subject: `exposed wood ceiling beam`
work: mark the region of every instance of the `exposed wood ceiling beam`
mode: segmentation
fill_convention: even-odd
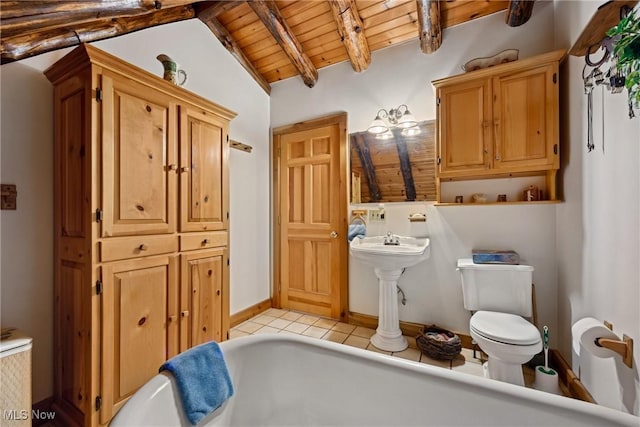
[[[369,189],[370,199],[373,202],[381,200],[381,193],[377,182],[375,170],[373,165],[369,148],[366,140],[361,133],[356,133],[350,135],[350,141],[356,149],[359,158],[361,162],[362,168],[366,178]]]
[[[354,71],[359,72],[366,70],[370,64],[371,60],[370,50],[364,32],[363,24],[359,14],[354,0],[330,0],[329,2],[335,22],[336,22],[340,36],[348,55]]]
[[[225,3],[232,3],[230,2],[216,2],[211,5],[198,5],[196,9],[198,18],[205,24],[231,54],[245,69],[264,90],[269,95],[271,91],[270,85],[237,45],[232,36],[224,26],[220,22],[217,18],[218,14],[224,11],[220,6]]]
[[[396,146],[399,158],[400,167],[405,188],[405,197],[407,201],[414,201],[416,198],[416,193],[415,186],[409,154],[406,140],[399,129],[394,129],[393,131],[395,138]]]
[[[270,0],[253,0],[248,2],[250,6],[270,32],[301,76],[304,82],[308,87],[312,88],[318,80],[318,73],[316,68],[304,51],[301,44],[294,35],[283,17],[274,1]]]
[[[419,28],[419,32],[420,44],[422,52],[429,54],[434,52],[441,46],[442,40],[442,32],[440,6],[440,0],[416,0]]]
[[[0,8],[0,15],[3,37],[44,31],[64,26],[76,26],[88,22],[110,18],[124,17],[147,14],[156,10],[188,5],[193,1],[185,0],[167,0],[163,1],[145,0],[110,0],[108,1],[2,1]]]
[[[196,17],[193,6],[181,6],[167,9],[162,9],[155,12],[123,18],[110,18],[97,20],[76,26],[68,25],[39,32],[28,33],[23,35],[10,36],[6,37],[3,30],[1,37],[1,56],[3,64],[62,48],[118,36],[142,29]]]
[[[532,15],[532,11],[534,6],[535,0],[510,0],[509,6],[507,10],[506,18],[506,22],[508,26],[514,27],[522,25],[528,21]]]

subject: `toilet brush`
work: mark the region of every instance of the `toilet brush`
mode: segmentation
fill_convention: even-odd
[[[543,339],[544,361],[544,366],[537,366],[535,372],[536,379],[535,380],[534,388],[551,393],[560,394],[560,390],[558,384],[558,378],[557,373],[553,368],[549,368],[548,361],[549,339],[549,328],[545,325],[543,328]]]
[[[549,370],[548,363],[549,338],[548,326],[547,328],[546,324],[543,328],[543,339],[544,361],[544,370],[543,372],[547,374],[552,374],[553,370]]]

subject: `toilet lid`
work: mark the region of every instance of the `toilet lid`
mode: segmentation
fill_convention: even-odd
[[[499,342],[515,345],[532,345],[541,341],[540,333],[536,327],[520,316],[511,314],[487,311],[478,311],[472,317],[470,321],[470,328],[476,333],[488,339]]]

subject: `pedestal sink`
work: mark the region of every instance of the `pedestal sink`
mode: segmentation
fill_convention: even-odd
[[[389,234],[385,236],[376,236],[353,239],[350,244],[350,253],[356,258],[374,267],[375,273],[379,280],[379,320],[376,332],[370,340],[375,347],[387,351],[401,351],[407,348],[407,341],[402,335],[399,324],[397,293],[397,281],[406,267],[410,267],[428,258],[430,253],[429,239],[398,236]]]

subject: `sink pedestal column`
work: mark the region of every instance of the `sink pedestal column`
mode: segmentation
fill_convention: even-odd
[[[399,326],[398,304],[397,297],[397,281],[404,270],[382,270],[375,267],[375,273],[379,280],[379,315],[378,326],[375,334],[371,337],[370,342],[376,347],[382,350],[395,352],[404,350],[408,347],[408,343],[403,336]]]

